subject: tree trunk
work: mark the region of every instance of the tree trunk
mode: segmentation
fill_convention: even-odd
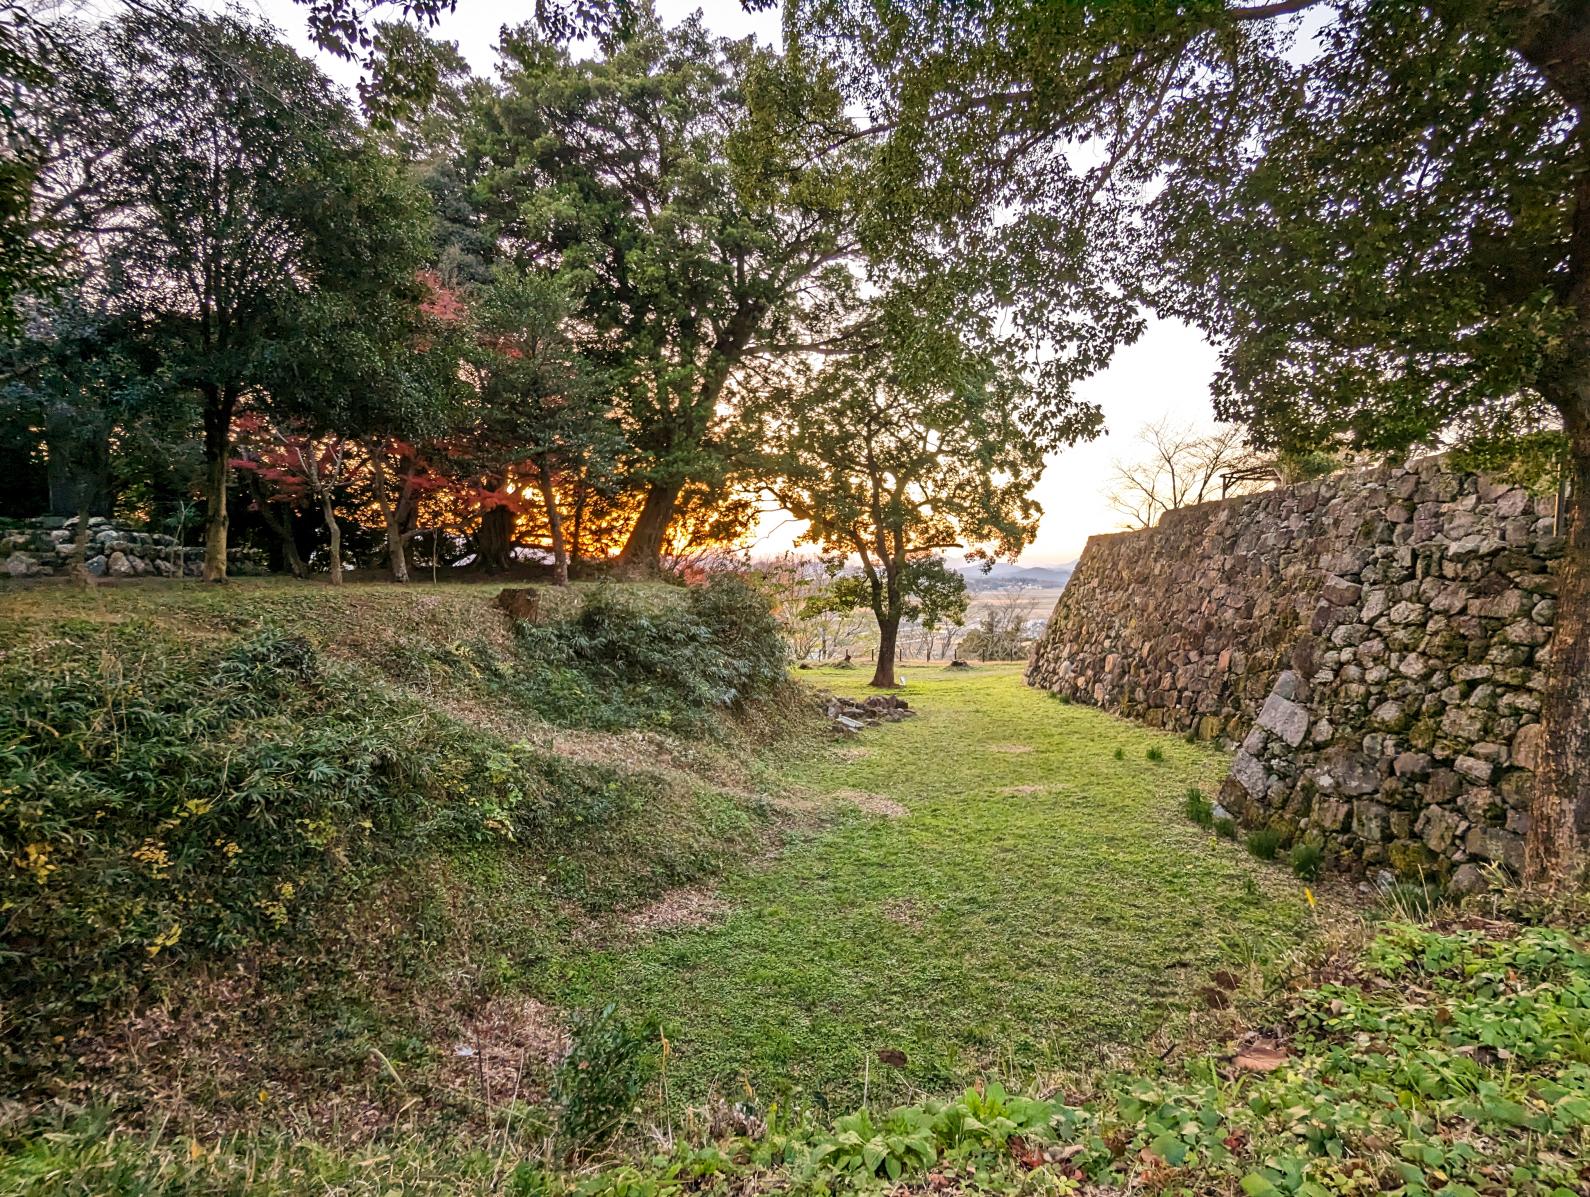
[[[251,469],[243,471],[262,520],[278,537],[284,563],[295,578],[302,580],[308,576],[307,567],[297,547],[293,517],[290,510],[274,513],[258,477],[257,472]]]
[[[401,525],[401,516],[393,502],[388,488],[384,458],[386,449],[379,442],[366,445],[371,461],[372,494],[382,516],[389,563],[393,578],[397,583],[406,583],[410,580],[406,560],[406,550]]]
[[[567,587],[569,580],[569,562],[564,540],[561,516],[553,485],[553,476],[547,456],[543,454],[537,458],[538,480],[549,525],[551,543],[554,559],[554,584]]]
[[[897,686],[895,670],[898,634],[900,616],[898,612],[891,616],[879,615],[880,634],[874,674],[869,684],[874,687],[893,688]]]
[[[91,588],[97,584],[97,580],[87,567],[90,536],[89,520],[92,516],[86,502],[80,505],[76,514],[77,520],[74,536],[74,547],[70,574],[75,583],[80,586]]]
[[[504,506],[498,505],[486,509],[482,514],[476,536],[476,550],[477,562],[484,571],[490,573],[503,573],[510,567],[514,520],[512,511]]]
[[[335,514],[332,489],[328,486],[321,490],[321,504],[329,538],[329,549],[330,580],[333,585],[340,585],[344,582],[341,546],[341,534],[340,525]]]
[[[1550,886],[1576,883],[1586,863],[1586,850],[1590,843],[1590,419],[1568,420],[1571,448],[1566,518],[1566,548],[1557,573],[1558,597],[1542,713],[1542,745],[1535,780],[1525,858],[1525,880]]]
[[[205,551],[202,577],[209,582],[227,581],[228,519],[227,503],[229,474],[230,432],[235,397],[227,389],[211,387],[206,390],[203,415],[204,446],[206,469],[206,496]]]
[[[662,550],[668,528],[673,516],[681,487],[677,484],[652,483],[649,487],[641,512],[620,555],[620,563],[626,567],[647,572],[655,572],[659,569]]]
[[[569,551],[572,564],[577,566],[581,558],[583,522],[589,488],[584,478],[580,477],[577,482],[572,524],[572,534]]]

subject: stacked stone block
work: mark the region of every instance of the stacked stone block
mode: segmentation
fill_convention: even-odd
[[[1483,865],[1519,866],[1540,742],[1539,712],[1555,607],[1554,563],[1563,548],[1556,531],[1555,502],[1427,458],[1403,468],[1370,469],[1169,513],[1156,529],[1092,537],[1029,665],[1027,681],[1073,699],[1237,749],[1220,799],[1246,826],[1274,825],[1288,838],[1318,841],[1345,864],[1449,876],[1461,889],[1480,884]]]
[[[120,527],[101,516],[90,519],[86,562],[89,574],[116,578],[197,576],[202,570],[203,548],[179,546],[173,537]],[[77,520],[45,517],[0,535],[0,568],[5,576],[16,578],[48,577],[69,572],[77,557]]]

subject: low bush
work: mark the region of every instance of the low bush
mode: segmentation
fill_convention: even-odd
[[[1214,806],[1198,787],[1189,787],[1185,797],[1185,812],[1188,819],[1200,826],[1212,826],[1214,819]]]
[[[1158,745],[1148,747],[1145,754],[1147,760],[1153,763],[1162,763],[1165,759],[1164,751]]]
[[[1316,842],[1306,841],[1294,845],[1289,855],[1289,862],[1295,875],[1301,879],[1311,881],[1316,879],[1322,870],[1324,857],[1322,845]]]
[[[656,1021],[631,1022],[619,1014],[616,1005],[611,1004],[598,1011],[584,1011],[571,1021],[571,1048],[555,1074],[552,1094],[559,1148],[571,1158],[607,1144],[630,1123],[657,1074],[662,1034]]]
[[[1213,822],[1213,829],[1218,837],[1230,841],[1235,841],[1238,837],[1238,826],[1234,819],[1228,817],[1224,818],[1215,818]]]
[[[1284,843],[1284,836],[1277,828],[1267,826],[1251,830],[1246,837],[1247,850],[1256,858],[1267,861],[1275,859]]]
[[[541,623],[519,623],[515,657],[494,667],[495,681],[508,696],[551,723],[610,730],[637,726],[702,728],[710,726],[716,712],[770,695],[787,680],[787,646],[763,596],[735,575],[718,575],[705,586],[686,589],[683,602],[660,607],[637,600],[617,586],[601,586],[573,617]]]

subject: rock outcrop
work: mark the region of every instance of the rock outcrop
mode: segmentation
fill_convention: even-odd
[[[1168,513],[1155,529],[1092,537],[1026,671],[1029,683],[1148,723],[1237,749],[1220,799],[1245,825],[1274,825],[1289,838],[1314,840],[1345,863],[1451,875],[1460,886],[1478,884],[1482,862],[1519,867],[1540,740],[1539,711],[1555,607],[1556,503],[1427,458],[1404,468],[1374,468]]]

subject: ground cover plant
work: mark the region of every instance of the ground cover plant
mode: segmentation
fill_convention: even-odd
[[[915,718],[815,752],[791,751],[769,780],[773,790],[838,809],[836,824],[787,848],[775,867],[729,874],[718,892],[728,909],[711,925],[554,956],[530,979],[537,997],[586,1006],[619,994],[632,1012],[658,1018],[670,1040],[669,1087],[677,1109],[720,1095],[840,1110],[913,1092],[943,1092],[986,1075],[1016,1087],[1148,1036],[1184,998],[1192,974],[1218,964],[1235,943],[1294,942],[1308,925],[1303,887],[1280,869],[1265,869],[1250,891],[1251,859],[1177,817],[1190,784],[1210,789],[1225,766],[1220,753],[1077,707],[1063,707],[1020,685],[1018,664],[962,670],[912,668],[904,693],[920,712]],[[858,687],[856,671],[803,671],[819,685]]]
[[[25,603],[0,644],[0,907],[6,1086],[31,1086],[73,1052],[73,1036],[95,1017],[181,979],[191,967],[294,944],[277,968],[290,992],[306,959],[315,984],[351,969],[350,955],[371,969],[441,983],[442,973],[421,963],[476,953],[475,984],[508,974],[553,929],[582,911],[611,909],[699,879],[762,844],[768,824],[766,804],[680,772],[561,754],[531,705],[516,709],[514,685],[559,656],[506,634],[507,621],[475,591],[454,614],[499,676],[473,671],[451,694],[498,705],[501,720],[464,720],[389,680],[423,642],[359,630],[361,651],[335,656],[322,646],[350,647],[323,612],[315,638],[284,630],[269,601],[262,619],[233,612],[207,627],[202,593],[193,612],[128,601],[120,618],[34,618]],[[575,610],[536,629],[556,647],[563,626],[607,628],[569,667],[656,689],[659,696],[639,714],[674,709],[699,728],[784,686],[767,609],[732,579],[665,602],[593,596],[600,618]],[[381,944],[347,944],[355,911],[375,894],[414,925],[381,928]],[[649,636],[664,640],[670,659],[647,679],[624,652]],[[507,899],[497,918],[469,911],[491,893]],[[632,703],[606,708],[611,725],[639,718]],[[408,596],[410,611],[430,600]]]
[[[1590,1178],[1590,960],[1584,933],[1466,918],[1429,925],[1390,921],[1331,951],[1271,972],[1264,990],[1244,1001],[1244,1015],[1265,1021],[1265,1038],[1248,1031],[1166,1063],[1140,1059],[1079,1094],[1013,1092],[996,1083],[977,1083],[957,1096],[865,1105],[840,1117],[793,1116],[768,1107],[741,1116],[742,1133],[680,1135],[651,1158],[561,1170],[514,1158],[507,1150],[458,1153],[412,1141],[357,1155],[279,1139],[210,1142],[117,1133],[94,1116],[68,1119],[50,1134],[0,1139],[0,1192],[11,1194],[133,1192],[266,1194],[325,1187],[343,1193],[645,1194],[882,1191],[901,1183],[913,1191],[1014,1193],[1108,1191],[1324,1195],[1329,1193],[1512,1194],[1572,1197]]]

